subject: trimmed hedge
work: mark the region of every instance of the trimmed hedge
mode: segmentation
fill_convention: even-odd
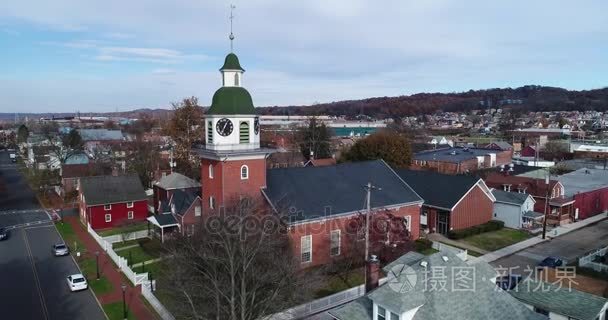
[[[415,240],[414,244],[415,248],[415,251],[420,252],[427,250],[431,248],[432,248],[432,241],[424,238],[416,240]]]
[[[501,230],[504,226],[504,221],[492,220],[488,222],[480,225],[474,226],[470,228],[458,230],[453,230],[448,233],[448,237],[455,240],[465,238],[470,236],[487,232],[492,231]]]

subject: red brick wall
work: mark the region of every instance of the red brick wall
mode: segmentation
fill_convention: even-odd
[[[266,163],[265,159],[217,161],[206,159],[201,159],[201,175],[203,210],[209,212],[209,197],[214,196],[216,203],[216,211],[225,201],[229,201],[232,198],[242,196],[249,196],[259,201],[261,197],[261,188],[266,186]],[[241,165],[247,165],[249,169],[249,179],[241,179]],[[209,178],[209,166],[211,163],[214,167],[214,178]]]
[[[305,268],[327,264],[335,258],[330,255],[330,235],[332,230],[341,229],[341,252],[340,256],[344,256],[353,245],[348,243],[354,239],[355,235],[348,235],[349,230],[348,225],[351,220],[357,218],[356,213],[355,215],[315,222],[294,225],[290,232],[290,236],[294,255],[299,262],[301,250],[301,237],[307,235],[312,235],[312,261],[301,265],[304,269]],[[411,216],[411,239],[414,240],[418,239],[420,234],[420,205],[409,205],[390,212],[398,217]],[[364,242],[358,244],[363,246]]]
[[[498,167],[502,165],[506,165],[512,163],[513,151],[514,150],[506,150],[502,151],[498,151],[496,155],[496,166]]]
[[[202,218],[202,206],[201,199],[197,198],[188,209],[182,216],[178,216],[177,220],[181,225],[181,232],[184,234],[193,230],[192,227],[201,222]],[[201,206],[201,215],[197,217],[195,214],[195,210],[196,206]]]
[[[148,209],[146,200],[134,202],[133,208],[127,208],[127,203],[115,203],[111,205],[111,209],[106,211],[103,205],[97,206],[91,206],[86,208],[88,219],[88,221],[93,229],[105,229],[118,226],[125,221],[134,222],[138,222],[145,221],[148,216]],[[112,220],[109,222],[105,222],[105,214],[109,212],[112,216]],[[129,220],[127,219],[128,211],[133,211],[133,219]]]
[[[466,196],[454,209],[450,214],[450,228],[453,230],[463,229],[482,224],[491,220],[493,216],[493,202],[482,190],[479,186],[475,186]]]
[[[602,213],[608,210],[608,187],[605,188],[588,192],[576,194],[574,197],[575,201],[574,208],[579,210],[579,219],[585,219],[592,216]]]

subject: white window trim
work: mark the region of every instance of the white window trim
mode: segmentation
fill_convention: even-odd
[[[106,204],[108,205],[104,205],[104,210],[107,211],[111,210],[111,204]]]
[[[202,210],[201,206],[197,205],[198,206],[195,206],[194,212],[194,216],[196,217],[201,216],[202,212]]]
[[[127,219],[131,220],[134,219],[134,212],[132,211],[128,211],[127,214]]]
[[[330,233],[330,256],[339,256],[341,253],[341,230],[339,229],[335,229],[337,230],[332,230]],[[333,235],[337,233],[338,235],[337,249],[337,253],[335,254],[332,252],[334,247],[333,246]]]
[[[302,264],[307,263],[311,263],[312,261],[312,256],[313,252],[312,245],[312,235],[301,236],[301,250],[300,259]],[[306,261],[302,260],[302,258],[305,253],[309,253],[309,259]],[[308,243],[309,250],[308,251],[304,251],[304,243]]]
[[[212,164],[210,164],[208,170],[209,170],[208,175],[209,173],[209,178],[212,179],[214,178],[214,169]]]
[[[129,208],[133,208],[134,206],[134,202],[127,202],[126,207]]]
[[[215,200],[213,196],[210,196],[209,199],[209,205],[210,209],[215,209]]]
[[[403,219],[407,221],[407,229],[410,233],[411,231],[412,219],[411,215],[406,215],[408,216],[404,216]]]
[[[247,165],[242,165],[240,169],[240,172],[241,180],[247,180],[249,177],[249,169]],[[243,169],[245,169],[245,175],[243,175]]]
[[[105,217],[105,222],[107,223],[112,221],[112,215],[108,213],[106,213],[104,219]]]

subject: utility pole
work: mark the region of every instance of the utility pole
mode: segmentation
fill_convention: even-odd
[[[367,182],[369,183],[364,187],[366,190],[366,212],[365,235],[365,260],[366,262],[369,257],[369,232],[371,212],[371,191],[374,190],[381,190],[381,188],[376,188],[378,187],[373,186],[371,182]]]
[[[550,200],[549,198],[550,190],[549,186],[550,184],[550,174],[548,171],[545,179],[546,189],[546,194],[544,210],[543,228],[542,235],[542,239],[544,240],[546,236],[547,220],[548,209],[548,205]]]

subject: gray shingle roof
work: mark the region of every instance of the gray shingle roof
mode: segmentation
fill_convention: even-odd
[[[263,191],[274,207],[281,211],[286,210],[292,220],[307,220],[323,217],[327,206],[331,207],[330,215],[355,212],[363,209],[366,192],[364,186],[369,182],[379,189],[372,191],[371,208],[379,208],[396,205],[423,201],[407,184],[405,184],[399,177],[384,161],[379,160],[345,163],[332,166],[271,169],[267,171],[267,188]]]
[[[159,224],[159,225],[163,226],[167,226],[172,225],[177,223],[177,221],[173,215],[171,214],[160,214],[154,216]]]
[[[419,171],[403,169],[395,170],[403,180],[415,190],[425,201],[425,205],[429,205],[442,208],[451,209],[480,179],[477,177],[465,175],[447,175],[429,171]]]
[[[143,200],[148,200],[138,175],[125,175],[123,176],[104,176],[84,177],[80,179],[80,188],[85,197],[87,206],[107,204],[127,202]]]
[[[578,193],[591,191],[604,188],[608,185],[608,170],[596,169],[589,169],[584,168],[559,176],[558,179],[564,187],[565,195],[567,197],[572,196]]]
[[[200,187],[201,185],[200,183],[190,178],[179,173],[174,172],[166,176],[162,177],[156,185],[166,190]]]
[[[462,162],[466,160],[475,159],[479,156],[484,156],[490,154],[495,154],[501,151],[493,149],[477,148],[472,148],[452,147],[454,148],[435,149],[437,150],[424,151],[414,154],[413,158],[414,160],[431,161],[438,161],[454,163],[458,163]]]
[[[566,281],[563,288],[553,284],[538,281],[528,278],[521,282],[515,289],[510,291],[513,296],[526,303],[542,309],[569,317],[582,320],[595,320],[604,306],[608,303],[607,299],[571,288],[568,290]],[[543,287],[544,290],[538,289]]]
[[[478,320],[493,319],[500,320],[523,319],[538,320],[547,318],[531,310],[504,291],[497,288],[490,278],[496,275],[495,271],[485,262],[468,264],[450,252],[439,252],[419,260],[410,266],[415,273],[416,281],[412,281],[411,275],[408,271],[401,273],[397,272],[395,277],[389,277],[388,282],[372,291],[365,297],[329,311],[331,315],[341,320],[371,320],[371,309],[372,301],[384,306],[391,312],[405,312],[420,307],[415,313],[412,320],[421,320],[450,319],[457,320]],[[462,270],[470,270],[475,286],[473,290],[455,290],[452,283]],[[444,271],[446,287],[434,286],[431,281],[439,279],[434,274],[429,274],[434,267]],[[401,289],[407,278],[413,286],[408,289]],[[428,262],[426,268],[420,265],[421,260]],[[447,257],[449,261],[443,261],[443,256]],[[361,302],[363,298],[371,301]]]
[[[492,193],[496,199],[496,202],[508,203],[509,204],[522,205],[527,199],[530,195],[526,193],[510,192],[505,191],[496,189],[495,188],[492,192]]]
[[[200,188],[195,191],[189,190],[190,191],[175,190],[169,202],[163,202],[161,210],[162,213],[167,213],[172,212],[171,207],[173,204],[175,207],[175,214],[182,215],[191,207],[194,201],[198,198],[200,193]]]

